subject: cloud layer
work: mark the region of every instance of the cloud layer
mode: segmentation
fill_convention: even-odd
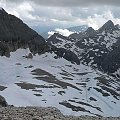
[[[94,29],[98,29],[100,27],[106,22],[111,19],[115,24],[119,23],[120,25],[120,8],[118,7],[120,4],[120,0],[0,0],[0,7],[3,7],[8,13],[13,14],[20,18],[26,23],[30,26],[41,32],[44,32],[53,28],[53,29],[58,28],[66,28],[74,26],[85,25],[87,25],[93,27]]]
[[[22,0],[18,1],[14,0],[6,0],[10,2],[14,2],[29,1],[34,1],[32,2],[36,3],[40,5],[49,6],[61,6],[65,7],[66,6],[71,7],[75,6],[74,7],[78,6],[82,6],[83,7],[84,6],[89,7],[87,6],[100,5],[106,5],[119,6],[120,4],[120,0],[33,0],[35,1],[31,0]]]

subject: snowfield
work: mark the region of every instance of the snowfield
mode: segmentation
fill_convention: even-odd
[[[15,52],[11,53],[11,57],[9,58],[4,57],[0,57],[0,88],[5,88],[0,90],[0,95],[2,95],[10,105],[18,106],[41,106],[46,107],[50,106],[58,108],[63,114],[68,115],[76,115],[74,116],[84,115],[99,116],[97,115],[106,116],[120,116],[120,82],[115,80],[116,79],[111,78],[99,71],[94,70],[87,66],[83,65],[77,65],[73,64],[66,60],[62,58],[58,59],[55,59],[55,54],[47,53],[39,56],[39,55],[34,56],[33,59],[28,59],[23,56],[30,54],[29,49],[19,49]]]

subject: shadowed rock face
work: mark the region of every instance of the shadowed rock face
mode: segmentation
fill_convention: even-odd
[[[52,51],[56,54],[58,58],[61,57],[65,58],[67,60],[73,62],[71,63],[75,63],[79,65],[80,63],[80,61],[78,57],[73,51],[66,48],[66,46],[67,46],[69,42],[73,42],[73,40],[67,37],[63,36],[58,33],[54,33],[51,37],[47,39],[47,43],[51,46],[51,51]],[[65,41],[65,45],[64,46],[60,46],[57,44],[62,44],[60,45],[64,44]]]
[[[104,31],[105,30],[106,31],[110,31],[115,30],[116,27],[115,27],[113,22],[110,20],[107,22],[98,30],[100,33]]]
[[[102,67],[104,70],[105,71],[111,73],[113,73],[120,68],[120,38],[118,38],[118,41],[112,46],[112,50],[106,55],[102,63]],[[120,75],[119,76],[120,78]]]
[[[76,63],[78,66],[80,63],[80,61],[76,54],[75,55],[72,51],[64,49],[65,48],[56,48],[54,52],[58,57],[62,57],[69,61],[73,62],[71,63]]]
[[[43,37],[39,35],[38,34],[38,33],[33,30],[27,26],[27,25],[22,22],[23,21],[13,15],[8,14],[4,9],[1,9],[0,12],[0,40],[2,43],[1,42],[0,47],[2,44],[4,48],[6,47],[10,50],[7,50],[7,52],[10,51],[9,52],[17,50],[19,48],[25,48],[29,46],[29,47],[32,52],[34,51],[35,53],[38,52],[42,52],[46,46],[47,46],[45,41]],[[6,55],[4,50],[1,50],[1,55]],[[8,54],[10,53],[6,53]]]
[[[3,107],[7,107],[8,105],[5,99],[5,98],[0,95],[0,106]]]
[[[83,38],[95,36],[97,33],[98,32],[91,27],[89,27],[86,31],[78,33],[74,33],[69,36],[71,39],[77,39],[82,40]]]

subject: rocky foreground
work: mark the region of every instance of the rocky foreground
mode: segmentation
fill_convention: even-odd
[[[64,115],[60,113],[60,111],[55,108],[51,108],[49,107],[45,108],[41,107],[1,107],[0,110],[0,120],[120,120],[120,117],[112,118],[114,117],[103,118],[105,117],[99,117],[85,116],[81,116],[77,117],[73,116],[64,116]]]

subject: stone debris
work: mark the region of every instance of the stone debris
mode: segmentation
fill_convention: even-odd
[[[0,120],[120,120],[120,117],[116,117],[116,118],[112,117],[104,118],[106,117],[101,117],[85,116],[81,116],[77,117],[73,116],[64,116],[58,109],[50,107],[45,107],[47,108],[43,107],[16,107],[10,106],[8,107],[1,107],[0,110]]]

